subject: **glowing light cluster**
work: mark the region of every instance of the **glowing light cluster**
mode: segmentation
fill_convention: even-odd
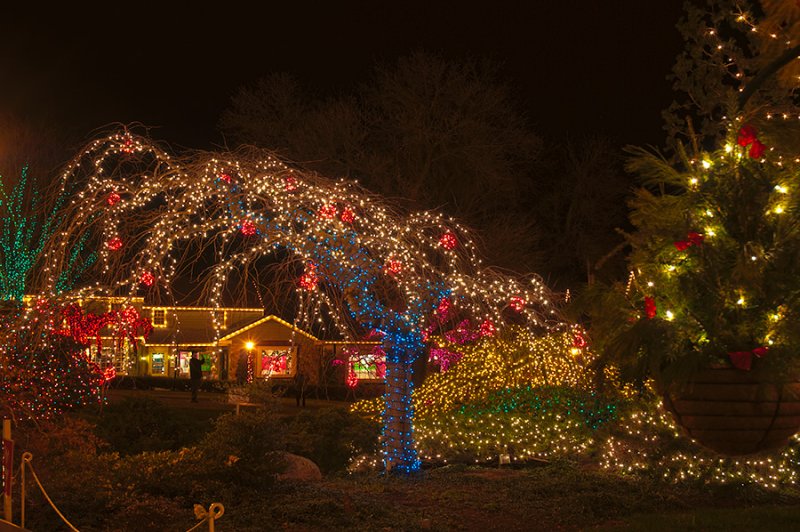
[[[603,440],[600,446],[600,463],[603,468],[622,474],[654,476],[670,482],[698,481],[720,484],[755,484],[768,488],[774,488],[797,485],[800,472],[800,439],[796,436],[785,449],[769,454],[750,457],[723,457],[707,451],[692,443],[680,434],[672,419],[656,401],[639,398],[635,406],[622,414],[613,434]]]

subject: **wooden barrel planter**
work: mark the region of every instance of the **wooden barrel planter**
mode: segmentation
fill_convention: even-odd
[[[784,382],[762,382],[752,373],[731,368],[701,369],[686,387],[663,393],[664,403],[686,434],[703,446],[718,453],[731,456],[744,455],[781,448],[800,428],[800,381]]]

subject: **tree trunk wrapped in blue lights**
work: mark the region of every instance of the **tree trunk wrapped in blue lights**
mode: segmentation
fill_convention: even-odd
[[[413,364],[416,357],[419,353],[392,346],[387,350],[386,365],[386,386],[383,436],[384,440],[384,458],[386,470],[409,473],[419,469],[420,463],[414,443],[413,424],[414,411],[412,398],[413,384]]]

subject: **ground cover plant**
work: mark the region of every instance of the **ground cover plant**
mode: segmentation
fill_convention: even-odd
[[[706,524],[729,530],[758,518],[762,529],[777,529],[799,516],[800,493],[791,487],[767,488],[754,483],[710,483],[695,478],[671,483],[655,475],[623,475],[600,468],[594,460],[550,459],[511,466],[454,464],[426,469],[412,478],[382,475],[373,471],[356,474],[329,471],[320,482],[303,483],[275,481],[272,475],[281,465],[269,455],[287,434],[279,432],[279,422],[258,411],[243,416],[222,415],[218,424],[196,447],[119,456],[92,435],[92,426],[81,420],[67,419],[48,428],[47,436],[37,432],[33,438],[37,471],[58,505],[81,531],[122,530],[185,531],[193,524],[192,505],[223,501],[226,514],[217,522],[217,530],[255,531],[270,530],[529,530],[532,522],[539,529],[639,529],[661,522],[707,530]],[[33,530],[59,530],[63,527],[38,494],[29,493],[28,526]],[[283,426],[308,423],[307,416],[299,416]],[[340,423],[345,416],[334,416]]]

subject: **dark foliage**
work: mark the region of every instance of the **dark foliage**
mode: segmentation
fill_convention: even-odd
[[[306,410],[289,420],[286,428],[287,438],[287,448],[290,452],[304,456],[315,462],[324,474],[344,470],[351,458],[356,455],[367,453],[372,454],[378,450],[378,439],[380,432],[380,424],[367,420],[340,408]]]

